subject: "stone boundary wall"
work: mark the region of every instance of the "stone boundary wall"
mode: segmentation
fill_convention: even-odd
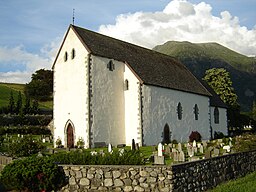
[[[222,182],[237,178],[245,175],[256,170],[256,151],[249,151],[251,152],[246,152],[231,154],[213,158],[168,166],[136,166],[128,165],[130,166],[107,165],[108,166],[100,165],[61,165],[69,179],[69,184],[63,187],[61,191],[96,191],[139,191],[168,192],[172,191],[176,192],[181,191],[205,191],[216,186]]]

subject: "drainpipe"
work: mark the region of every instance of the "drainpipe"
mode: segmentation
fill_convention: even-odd
[[[87,68],[87,74],[88,90],[88,98],[87,96],[88,113],[87,120],[88,118],[87,124],[88,130],[87,128],[87,133],[88,147],[90,148],[92,147],[91,138],[91,53],[88,53],[87,62],[88,67]]]

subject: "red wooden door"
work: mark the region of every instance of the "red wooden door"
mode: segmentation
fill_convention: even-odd
[[[71,124],[69,124],[67,128],[67,147],[69,148],[73,148],[74,146],[74,137],[73,128]]]

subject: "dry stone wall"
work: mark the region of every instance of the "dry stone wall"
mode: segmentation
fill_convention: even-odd
[[[233,154],[202,160],[169,166],[114,166],[80,165],[82,166],[66,165],[62,166],[69,180],[69,184],[61,189],[66,192],[71,191],[77,192],[82,191],[130,191],[155,191],[153,192],[187,191],[191,192],[196,191],[205,191],[216,186],[222,182],[237,178],[245,175],[256,170],[256,151],[249,152],[246,152]]]

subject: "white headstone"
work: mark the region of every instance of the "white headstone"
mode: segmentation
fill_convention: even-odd
[[[158,146],[158,156],[163,156],[163,151],[162,153],[163,147],[162,143],[159,143]]]
[[[182,151],[182,147],[181,143],[178,143],[178,150],[179,152]]]
[[[112,151],[112,146],[109,142],[108,148],[108,152],[111,153]]]
[[[45,138],[44,139],[43,137],[42,142],[45,143]]]
[[[228,145],[224,146],[223,145],[223,149],[227,151],[229,154],[230,150],[230,146]]]
[[[185,155],[183,151],[180,151],[179,156],[179,160],[180,162],[184,162],[185,160]]]
[[[192,146],[195,147],[197,146],[196,141],[194,139],[193,144]]]
[[[199,151],[200,149],[200,153],[204,153],[204,149],[203,145],[201,145]]]

